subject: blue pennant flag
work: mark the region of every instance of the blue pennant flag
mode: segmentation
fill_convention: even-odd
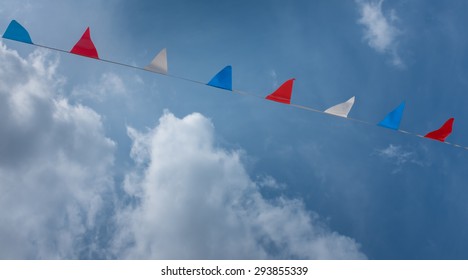
[[[9,39],[26,43],[33,44],[33,43],[27,30],[20,24],[15,20],[12,20],[7,28],[7,29],[3,35],[3,38]]]
[[[395,130],[398,130],[399,128],[403,113],[405,106],[405,102],[402,102],[399,106],[389,113],[387,115],[378,125],[384,127]]]
[[[231,66],[227,66],[223,69],[212,78],[207,85],[232,91],[232,68]]]

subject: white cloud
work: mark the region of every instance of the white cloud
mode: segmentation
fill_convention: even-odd
[[[395,25],[398,20],[395,10],[391,10],[389,15],[387,17],[383,14],[382,9],[383,0],[376,1],[370,0],[356,0],[360,10],[361,17],[359,20],[360,24],[364,25],[365,29],[364,38],[373,49],[380,53],[389,53],[392,57],[392,63],[396,66],[403,66],[403,62],[397,52],[397,39],[401,32]]]
[[[96,230],[98,214],[103,206],[103,196],[113,184],[112,175],[113,155],[116,144],[104,136],[102,123],[99,115],[89,108],[79,105],[72,105],[58,94],[62,80],[54,73],[59,61],[47,59],[47,52],[36,51],[24,60],[14,51],[9,50],[0,42],[0,229],[0,258],[70,258],[89,257],[97,252],[93,252],[92,248],[97,246],[94,239],[84,241],[85,237]]]
[[[269,258],[332,259],[338,258],[351,259],[366,257],[359,250],[359,245],[352,239],[332,231],[322,224],[316,214],[306,211],[304,204],[299,200],[280,197],[272,201],[264,198],[259,191],[259,186],[251,180],[240,159],[240,152],[221,149],[214,146],[214,126],[209,120],[197,112],[180,119],[167,112],[160,118],[159,125],[144,134],[128,127],[128,133],[133,141],[131,155],[139,167],[126,177],[125,189],[128,194],[134,197],[135,204],[120,212],[117,219],[120,226],[119,233],[114,241],[115,254],[128,258],[185,259],[246,259]],[[270,184],[277,181],[265,177]]]

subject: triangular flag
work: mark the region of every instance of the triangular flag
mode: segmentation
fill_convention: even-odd
[[[442,127],[437,130],[430,132],[424,136],[424,137],[444,142],[446,138],[450,135],[452,131],[452,127],[454,122],[454,118],[451,118],[445,122],[442,126]]]
[[[15,20],[12,20],[8,26],[7,29],[3,35],[3,38],[9,39],[26,43],[30,44],[34,44],[33,43],[27,30],[20,24]]]
[[[266,99],[281,103],[290,104],[291,94],[292,96],[293,83],[295,79],[294,78],[289,80],[288,80],[282,84],[279,88],[272,93],[266,97]]]
[[[395,130],[398,130],[399,128],[403,113],[405,106],[405,102],[402,102],[399,106],[389,113],[387,115],[382,121],[378,123],[378,125],[384,127]]]
[[[163,74],[167,74],[168,72],[167,53],[166,48],[164,48],[157,54],[150,64],[145,67],[145,69],[154,72]]]
[[[94,43],[93,43],[90,35],[90,31],[89,27],[88,27],[80,39],[71,50],[70,52],[74,54],[75,54],[92,58],[99,59],[97,50],[96,49]]]
[[[207,85],[232,91],[232,68],[231,66],[227,66],[224,68],[219,72],[209,81]]]
[[[354,103],[355,99],[354,95],[353,97],[346,101],[346,102],[335,105],[324,111],[326,113],[347,118],[348,115]]]

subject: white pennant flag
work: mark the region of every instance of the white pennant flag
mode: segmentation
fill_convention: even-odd
[[[165,47],[164,49],[159,52],[149,65],[145,67],[145,69],[154,72],[163,74],[167,74],[168,73],[167,56],[167,52]]]
[[[329,108],[330,109],[325,110],[325,114],[326,113],[334,115],[339,116],[346,118],[350,111],[354,103],[355,99],[354,95],[353,97],[346,101],[346,102],[338,104],[334,106]]]

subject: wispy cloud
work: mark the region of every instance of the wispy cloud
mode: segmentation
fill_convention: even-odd
[[[256,182],[259,187],[264,188],[280,190],[286,188],[286,185],[282,183],[277,182],[276,179],[269,175],[265,175],[261,176],[258,176]]]
[[[403,165],[408,164],[413,164],[421,166],[425,165],[423,161],[419,159],[418,155],[414,152],[406,150],[400,146],[391,144],[387,148],[381,149],[376,150],[376,154],[380,157],[393,163],[396,168],[391,173],[397,173],[401,171]]]
[[[396,22],[399,20],[395,10],[390,10],[386,17],[383,12],[382,9],[383,0],[376,1],[370,0],[355,0],[359,7],[361,17],[358,22],[365,26],[364,38],[373,49],[380,53],[385,53],[391,55],[392,59],[392,64],[398,67],[404,66],[404,64],[398,53],[397,48],[398,43],[397,39],[401,32],[396,26]]]
[[[125,96],[127,89],[122,79],[117,75],[113,73],[104,73],[100,78],[98,83],[93,84],[83,85],[76,87],[72,90],[72,96],[79,100],[84,99],[91,99],[99,102],[103,102],[107,98],[113,96]]]
[[[272,69],[269,74],[270,74],[271,77],[273,81],[273,87],[276,88],[279,86],[278,76],[275,70],[273,69]]]

